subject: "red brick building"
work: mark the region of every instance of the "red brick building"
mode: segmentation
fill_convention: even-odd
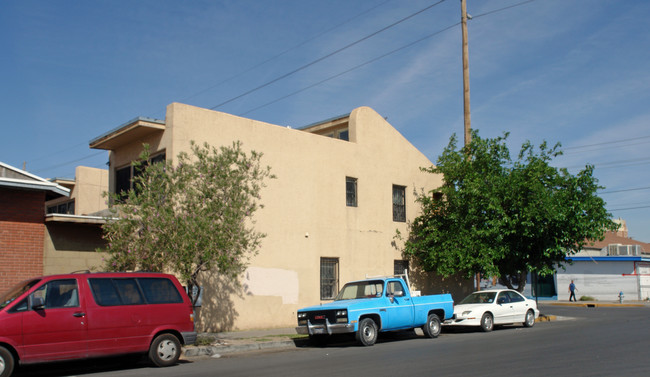
[[[43,275],[43,255],[45,234],[46,230],[44,205],[46,200],[69,195],[69,190],[63,187],[31,174],[0,162],[0,292],[5,290],[21,280],[34,276]]]

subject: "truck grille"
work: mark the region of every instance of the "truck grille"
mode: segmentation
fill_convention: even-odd
[[[327,311],[322,311],[308,312],[308,318],[311,324],[325,324],[326,318],[331,324],[336,322],[336,310],[325,310]]]

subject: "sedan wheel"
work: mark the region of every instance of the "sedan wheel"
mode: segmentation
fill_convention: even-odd
[[[481,328],[484,332],[488,332],[492,331],[494,326],[493,317],[491,313],[484,313],[481,320]]]
[[[531,310],[529,310],[526,314],[524,325],[526,327],[533,327],[535,323],[535,316],[533,311]]]

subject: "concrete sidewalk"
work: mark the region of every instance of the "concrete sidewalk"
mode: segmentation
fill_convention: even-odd
[[[213,333],[199,333],[199,339],[204,339],[213,343],[206,345],[192,346],[184,347],[183,355],[187,358],[206,356],[218,358],[222,355],[235,353],[256,351],[272,349],[292,348],[308,344],[308,336],[301,336],[296,334],[295,328],[278,328],[274,329],[242,331]]]
[[[646,301],[642,301],[624,300],[622,303],[618,301],[574,301],[572,302],[563,300],[561,301],[540,301],[538,305],[562,306],[585,307],[650,307],[650,302]]]

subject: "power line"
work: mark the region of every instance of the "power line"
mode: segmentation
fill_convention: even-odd
[[[101,154],[107,152],[102,150],[102,151],[76,159],[68,161],[55,165],[33,171],[31,172],[33,173],[37,173],[51,169],[53,169],[71,164],[77,162],[95,157]]]
[[[222,80],[219,82],[188,97],[181,99],[181,102],[186,101],[197,96],[222,85],[227,82],[239,77],[256,69],[308,43],[358,18],[386,4],[392,0],[386,0],[379,4],[365,10],[332,27],[321,32],[306,40],[275,55],[262,61],[255,65],[247,69]]]
[[[460,21],[456,23],[438,31],[421,38],[408,44],[360,64],[350,68],[344,71],[293,92],[266,103],[240,114],[240,116],[248,114],[252,112],[300,93],[346,74],[357,69],[377,61],[383,58],[421,42],[427,39],[442,33],[459,25]]]
[[[420,14],[427,10],[432,8],[444,2],[446,0],[440,0],[438,2],[428,6],[387,26],[364,37],[343,47],[338,49],[315,60],[276,78],[230,99],[210,108],[213,110],[227,104],[261,89],[290,76],[315,64],[339,53],[368,39],[403,22]]]
[[[610,146],[614,144],[631,141],[637,141],[641,139],[650,139],[650,136],[643,136],[639,137],[631,138],[598,143],[586,145],[569,147],[565,147],[562,149],[568,150],[575,149],[579,149],[597,146]]]
[[[525,1],[508,6],[483,13],[475,16],[471,16],[472,19],[474,19],[488,15],[506,10],[523,5],[534,1],[536,0],[528,0],[526,1]]]
[[[639,206],[635,207],[619,208],[609,209],[609,211],[617,211],[634,210],[639,209],[650,208],[650,205],[646,205],[648,206]]]
[[[616,190],[600,192],[599,194],[606,194],[623,192],[636,191],[641,190],[645,190],[650,189],[650,187],[639,187],[641,188],[636,188],[626,189]]]

